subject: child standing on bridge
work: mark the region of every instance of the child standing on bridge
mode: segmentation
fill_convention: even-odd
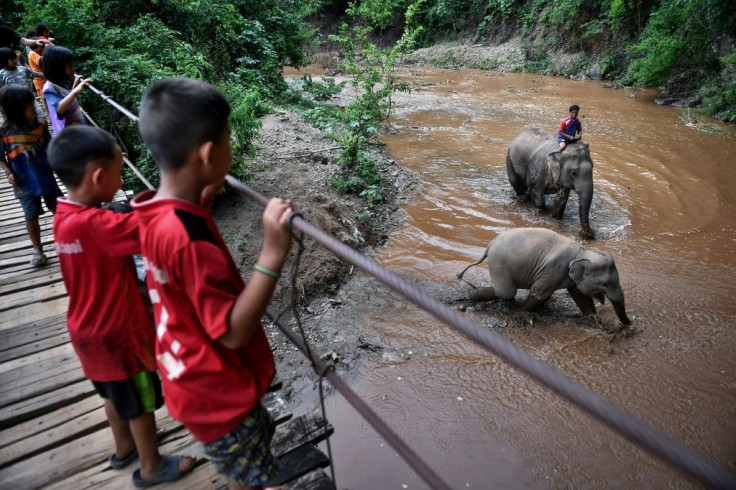
[[[43,79],[42,74],[22,66],[18,66],[18,60],[16,52],[10,48],[5,47],[0,49],[0,67],[3,67],[0,71],[0,86],[17,85],[24,87],[29,87],[28,80],[32,78],[34,82],[38,79]],[[46,116],[45,112],[38,101],[34,99],[34,109],[38,121],[42,124],[46,125]],[[43,45],[39,45],[36,49],[43,49]]]
[[[47,209],[53,213],[56,209],[57,197],[62,195],[48,162],[46,152],[50,139],[50,135],[45,124],[41,124],[35,117],[34,108],[35,99],[30,89],[19,85],[9,85],[0,89],[0,108],[5,116],[5,123],[0,129],[0,165],[20,202],[23,210],[27,231],[34,250],[30,263],[34,266],[44,266],[47,262],[47,258],[43,252],[40,229],[39,218],[44,212],[41,203],[42,197],[45,202]]]
[[[60,133],[62,129],[69,126],[86,124],[82,111],[77,98],[81,92],[91,80],[75,75],[74,58],[72,51],[64,47],[51,45],[46,47],[41,61],[41,65],[46,82],[43,88],[43,94],[55,134]]]
[[[569,107],[570,116],[561,120],[558,129],[558,133],[559,151],[563,151],[568,144],[578,142],[582,137],[583,130],[581,121],[578,119],[579,107],[578,105],[573,105]]]
[[[161,188],[140,195],[131,203],[139,215],[143,253],[157,325],[157,356],[169,413],[187,427],[194,437],[203,443],[204,452],[219,472],[228,478],[231,489],[260,489],[276,475],[276,462],[269,449],[271,419],[261,402],[275,374],[273,355],[260,320],[272,295],[290,246],[290,234],[286,223],[291,213],[291,202],[272,198],[263,215],[263,246],[252,277],[246,286],[217,229],[210,211],[203,205],[223,183],[232,163],[228,120],[230,109],[228,102],[214,87],[201,81],[181,78],[160,80],[149,87],[141,100],[139,130],[161,172]]]
[[[100,129],[89,126],[77,126],[66,129],[54,138],[49,149],[50,164],[68,189],[68,199],[60,199],[53,228],[63,279],[69,296],[67,323],[71,341],[86,376],[104,400],[105,413],[112,431],[116,450],[109,460],[112,469],[119,469],[129,465],[140,456],[141,468],[133,473],[133,483],[137,486],[145,486],[177,479],[191,471],[195,460],[191,457],[161,456],[158,450],[154,411],[163,404],[160,382],[155,371],[155,331],[138,290],[135,268],[131,254],[141,252],[136,213],[122,214],[100,208],[100,203],[111,201],[121,184],[122,154],[111,135]]]

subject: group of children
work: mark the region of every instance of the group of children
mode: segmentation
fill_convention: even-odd
[[[154,412],[165,400],[170,415],[181,422],[202,445],[204,453],[229,481],[231,488],[263,488],[277,473],[276,461],[268,448],[274,424],[261,402],[275,374],[274,359],[260,321],[270,300],[291,243],[287,220],[291,212],[291,202],[273,198],[263,214],[264,244],[247,288],[209,212],[209,203],[222,186],[232,162],[228,121],[230,108],[222,94],[205,82],[183,78],[160,80],[148,89],[141,100],[139,131],[161,171],[160,189],[138,195],[131,204],[135,212],[122,214],[103,208],[121,186],[122,154],[113,137],[101,129],[83,125],[70,125],[50,140],[47,128],[39,124],[33,112],[33,93],[16,85],[0,90],[0,104],[7,121],[1,132],[10,164],[3,164],[15,189],[28,189],[32,181],[37,188],[32,199],[20,198],[27,216],[41,214],[40,199],[55,213],[53,228],[55,245],[69,299],[67,322],[70,338],[84,372],[102,398],[116,447],[108,462],[113,469],[124,468],[140,458],[140,468],[132,474],[133,485],[140,488],[175,480],[193,470],[195,459],[189,456],[160,455]],[[149,298],[154,308],[153,320],[147,310],[136,284],[136,273],[131,254],[143,253]],[[61,197],[51,169],[68,189],[66,198]]]
[[[38,36],[31,38],[18,38],[27,41],[30,52],[28,59],[30,69],[19,64],[14,39],[10,39],[9,46],[0,47],[0,105],[4,121],[0,131],[0,166],[13,187],[15,196],[20,200],[33,251],[30,262],[34,266],[44,266],[47,262],[40,236],[39,216],[43,214],[41,200],[45,201],[48,210],[55,213],[56,199],[61,193],[47,162],[46,151],[50,138],[47,128],[47,113],[51,121],[55,134],[68,126],[86,124],[77,97],[90,80],[75,76],[73,54],[69,49],[51,44],[48,28],[44,22],[37,26]],[[30,88],[29,79],[32,79],[38,98]]]

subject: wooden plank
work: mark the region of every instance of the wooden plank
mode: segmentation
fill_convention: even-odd
[[[29,370],[33,369],[35,371],[41,369],[45,370],[45,376],[54,373],[47,370],[47,359],[52,358],[59,359],[60,363],[67,362],[73,356],[75,356],[73,348],[71,343],[66,343],[45,351],[36,352],[26,356],[0,364],[0,377],[9,372],[15,370],[18,372],[23,368],[24,374],[30,376],[36,373]]]
[[[18,257],[27,256],[33,248],[30,240],[22,240],[3,244],[2,247],[8,247],[9,250],[0,253],[0,256],[4,259],[16,258]],[[53,244],[54,239],[53,234],[48,234],[46,235],[41,235],[41,242],[44,253],[51,251],[55,248]]]
[[[48,336],[42,339],[13,348],[0,351],[0,363],[18,359],[28,356],[31,354],[46,350],[69,343],[69,334],[65,326],[63,326],[63,331],[54,336]]]
[[[47,255],[48,261],[44,266],[38,266],[30,264],[30,260],[32,251],[29,251],[25,261],[6,267],[0,269],[0,281],[7,281],[12,282],[29,278],[31,274],[35,274],[37,272],[46,272],[46,273],[60,270],[59,261],[55,254],[52,256]]]
[[[15,425],[0,432],[0,449],[10,445],[59,426],[83,415],[103,407],[103,399],[98,396],[89,396],[78,401],[44,414],[43,415]],[[6,457],[4,451],[0,451],[0,460]]]
[[[277,486],[282,485],[292,480],[302,476],[316,469],[329,466],[330,462],[328,458],[324,454],[311,444],[306,444],[297,448],[278,458],[279,472],[275,478],[269,485]]]
[[[17,282],[1,285],[0,286],[0,297],[9,294],[27,289],[36,288],[57,282],[63,280],[60,270],[50,271],[43,267],[41,276],[24,279],[25,276],[21,276]]]
[[[0,313],[0,330],[8,329],[18,325],[18,324],[30,322],[58,315],[67,311],[69,301],[68,297],[63,297],[42,303],[38,303],[36,308],[31,311],[27,308],[21,308],[10,310]]]
[[[23,459],[0,469],[0,480],[6,488],[46,488],[49,484],[70,476],[99,464],[105,464],[114,449],[114,444],[110,430],[98,430],[78,438],[70,442],[28,458]],[[162,428],[171,430],[171,426],[177,426],[176,422],[167,419],[166,423],[162,424]],[[178,444],[192,444],[185,437]],[[72,488],[79,488],[78,483]]]
[[[19,281],[25,281],[45,276],[51,274],[60,274],[60,269],[58,261],[47,263],[47,265],[41,268],[36,267],[28,269],[24,271],[20,271],[14,274],[10,273],[7,270],[2,272],[8,272],[5,276],[0,275],[0,285],[11,287]]]
[[[99,400],[97,409],[83,413],[65,422],[41,432],[18,441],[4,448],[0,453],[0,467],[4,467],[21,459],[26,459],[72,441],[90,433],[100,430],[108,426],[104,408],[100,397],[91,397]]]
[[[37,303],[66,296],[66,290],[63,281],[59,281],[45,286],[41,286],[36,288],[23,290],[13,293],[5,295],[0,305],[0,312],[16,308],[23,307],[30,304]]]
[[[0,404],[7,405],[18,402],[28,398],[32,398],[84,379],[84,375],[75,354],[71,353],[64,355],[46,359],[33,365],[25,366],[0,374]]]
[[[332,434],[334,430],[332,426],[323,419],[319,413],[313,412],[294,419],[276,428],[276,431],[271,443],[271,449],[275,457],[279,457],[305,444],[315,444]]]
[[[10,267],[11,266],[25,264],[29,264],[32,251],[29,250],[30,253],[26,255],[21,255],[13,257],[7,257],[0,260],[0,268]],[[57,254],[54,248],[47,248],[49,249],[44,249],[44,253],[47,257],[49,259],[57,257]]]
[[[288,488],[291,490],[335,490],[336,488],[334,483],[326,473],[323,470],[319,469],[303,476],[295,481],[288,482]]]
[[[276,393],[271,392],[266,394],[261,401],[263,405],[268,411],[276,425],[280,424],[290,419],[294,415],[286,409],[284,400]]]
[[[20,239],[20,237],[29,237],[24,223],[19,225],[7,226],[3,226],[0,232],[0,243],[5,243]],[[47,235],[52,234],[52,221],[45,222],[41,221],[40,226],[41,234],[42,238]]]
[[[21,324],[5,330],[0,331],[0,351],[14,348],[43,339],[47,337],[54,336],[66,331],[66,314],[61,314],[39,320]]]
[[[96,394],[93,385],[87,379],[67,385],[32,398],[27,399],[16,403],[4,405],[0,409],[0,429],[4,429],[11,426],[42,415],[46,413],[59,408]]]

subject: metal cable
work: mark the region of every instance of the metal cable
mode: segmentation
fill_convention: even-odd
[[[293,227],[321,244],[337,256],[374,277],[416,305],[427,311],[535,380],[573,403],[672,466],[711,488],[736,489],[736,476],[696,451],[688,447],[594,392],[575,380],[551,367],[455,310],[446,306],[410,284],[395,274],[382,268],[364,256],[300,217],[296,217],[292,222]],[[268,203],[267,198],[229,175],[225,178],[230,185],[263,207]]]
[[[126,155],[123,155],[123,160],[128,167],[139,179],[149,190],[156,189],[150,182],[127,157]],[[83,114],[92,125],[100,129],[100,127],[91,117],[86,111],[82,110]]]

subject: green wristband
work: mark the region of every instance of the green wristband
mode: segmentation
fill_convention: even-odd
[[[277,280],[281,277],[281,273],[272,269],[269,268],[256,263],[253,267],[254,270],[262,273],[276,280]]]

